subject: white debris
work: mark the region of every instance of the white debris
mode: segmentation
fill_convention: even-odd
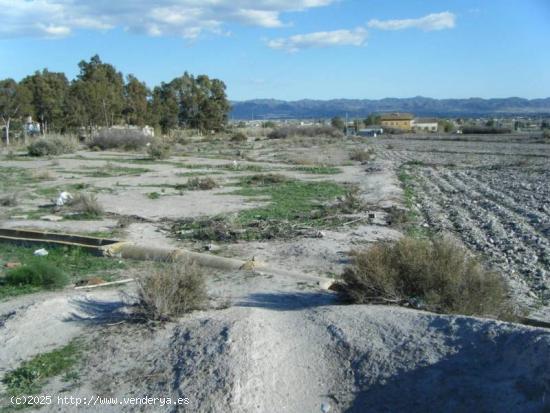
[[[62,216],[52,215],[45,215],[40,217],[41,221],[42,220],[48,221],[55,222],[63,220],[63,218]]]
[[[68,192],[64,191],[60,193],[56,201],[56,206],[60,207],[66,204],[67,202],[72,200],[73,198],[73,196]]]
[[[329,413],[330,409],[330,404],[325,402],[324,401],[321,405],[321,409],[322,413]]]
[[[46,256],[48,255],[48,251],[46,249],[42,248],[41,249],[35,250],[34,253],[35,256]]]

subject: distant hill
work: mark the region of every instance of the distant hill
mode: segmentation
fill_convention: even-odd
[[[351,117],[363,117],[376,112],[410,112],[418,116],[456,117],[498,115],[523,115],[550,114],[550,98],[532,100],[514,97],[499,99],[484,99],[480,98],[458,99],[435,99],[423,97],[414,97],[412,98],[387,98],[379,100],[355,99],[312,100],[285,101],[270,99],[261,99],[237,102],[233,102],[232,118],[245,120],[256,119],[326,118],[336,116],[343,116],[347,113]]]

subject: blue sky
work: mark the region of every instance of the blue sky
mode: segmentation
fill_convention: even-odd
[[[64,71],[71,79],[77,74],[79,61],[97,54],[126,74],[131,73],[152,86],[180,75],[186,70],[195,74],[204,73],[226,81],[230,99],[240,100],[256,98],[303,99],[410,97],[419,95],[438,98],[501,97],[517,96],[531,98],[550,97],[550,0],[202,0],[0,0],[0,78],[12,77],[18,80],[34,71],[45,67],[53,71]]]

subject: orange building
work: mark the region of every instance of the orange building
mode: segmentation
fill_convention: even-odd
[[[387,114],[382,114],[380,117],[380,125],[386,128],[395,129],[400,129],[406,131],[411,131],[413,128],[413,123],[414,117],[412,114],[404,113],[391,113]]]

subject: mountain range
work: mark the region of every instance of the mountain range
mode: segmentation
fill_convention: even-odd
[[[475,98],[463,99],[437,99],[422,97],[414,97],[410,98],[386,98],[378,100],[362,99],[347,99],[315,100],[307,99],[295,101],[287,101],[271,99],[260,99],[232,102],[231,118],[239,120],[264,119],[290,119],[327,118],[335,116],[365,117],[372,113],[389,112],[409,112],[420,116],[457,117],[531,115],[550,115],[550,98],[536,99],[527,99],[515,97],[492,99]]]

